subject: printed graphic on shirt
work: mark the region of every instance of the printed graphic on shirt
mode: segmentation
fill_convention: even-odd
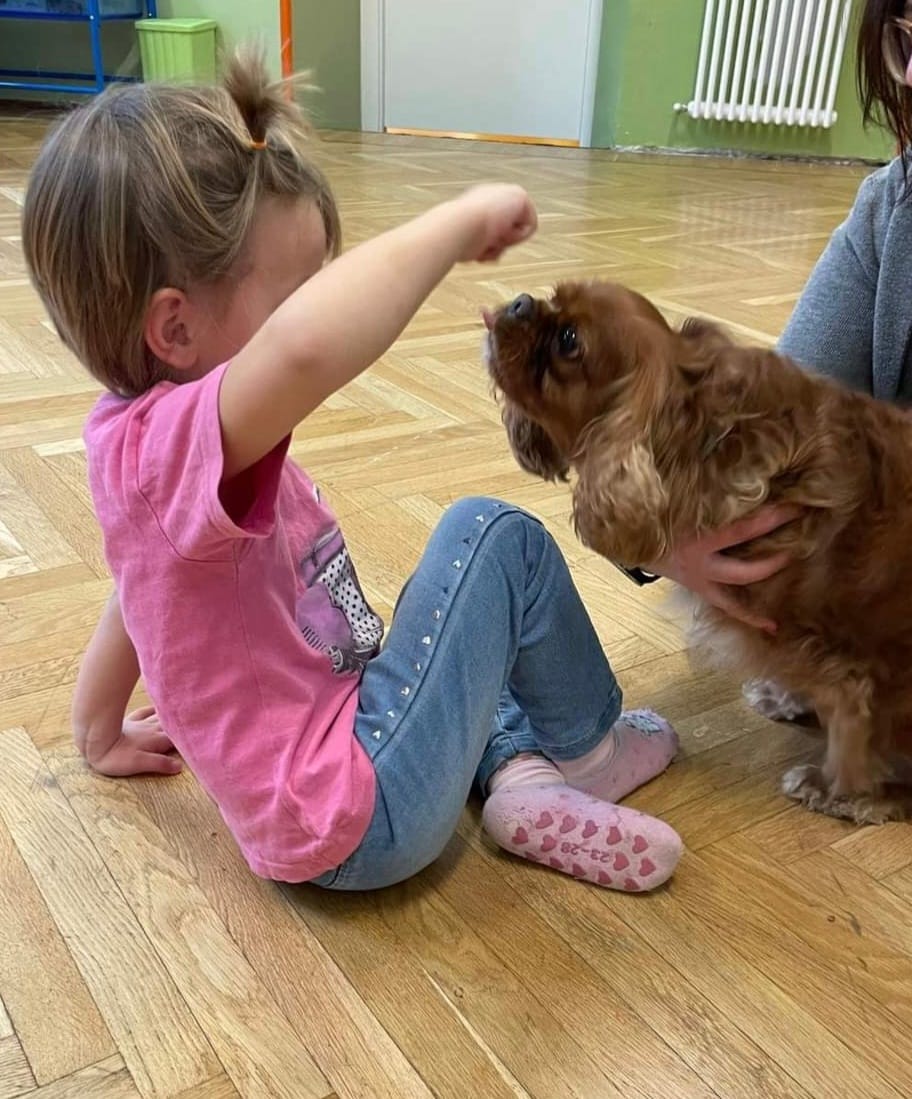
[[[296,622],[309,645],[328,655],[335,674],[360,673],[368,661],[378,653],[383,633],[383,622],[372,610],[365,599],[340,530],[335,528],[319,539],[299,567],[305,588],[296,601]]]

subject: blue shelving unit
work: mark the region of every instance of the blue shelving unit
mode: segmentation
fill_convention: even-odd
[[[94,72],[37,71],[14,69],[0,69],[0,88],[12,88],[36,91],[60,91],[81,94],[97,94],[111,81],[128,81],[136,78],[105,75],[101,37],[102,25],[107,22],[134,21],[140,18],[157,16],[156,0],[46,0],[43,4],[38,0],[0,0],[0,20],[11,19],[26,21],[62,22],[87,25],[90,37]]]

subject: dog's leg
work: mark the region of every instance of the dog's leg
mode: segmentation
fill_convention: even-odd
[[[824,703],[820,711],[828,734],[826,754],[823,771],[831,796],[835,798],[847,798],[871,792],[877,784],[871,743],[874,735],[874,719],[871,703],[872,686],[866,682],[858,683],[848,680],[844,688],[834,695],[831,702]]]
[[[870,681],[848,678],[840,689],[817,697],[816,704],[827,732],[827,750],[823,766],[804,765],[791,769],[784,777],[782,787],[784,793],[806,805],[809,809],[861,824],[903,819],[907,816],[905,803],[883,796],[882,767],[873,746],[877,716],[872,710],[871,699],[872,689]]]

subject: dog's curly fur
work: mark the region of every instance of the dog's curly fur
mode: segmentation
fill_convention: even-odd
[[[789,690],[810,697],[828,733],[824,766],[793,770],[784,781],[785,791],[815,809],[865,822],[905,816],[905,801],[885,795],[891,756],[912,753],[912,420],[907,413],[814,375],[770,350],[738,346],[720,327],[694,318],[675,331],[645,298],[614,283],[562,283],[549,301],[524,299],[523,309],[503,307],[489,317],[488,356],[491,375],[502,396],[505,425],[519,465],[541,477],[564,480],[574,469],[573,518],[580,541],[613,561],[630,566],[656,562],[680,543],[748,515],[766,503],[794,503],[802,509],[798,519],[737,551],[744,558],[788,550],[791,564],[772,578],[733,593],[752,611],[777,623],[775,636],[753,629],[702,602],[696,607],[693,642],[712,649],[743,675],[773,679]]]

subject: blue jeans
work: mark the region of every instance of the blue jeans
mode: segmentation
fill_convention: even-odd
[[[340,866],[316,879],[314,884],[333,889],[368,890],[404,880],[434,861],[451,838],[475,780],[483,791],[494,770],[520,752],[541,753],[555,761],[574,759],[596,747],[618,718],[622,695],[558,547],[540,523],[516,507],[491,499],[470,498],[451,506],[438,525],[414,574],[403,588],[383,651],[366,666],[361,686],[355,733],[376,768],[376,807],[360,847]]]

